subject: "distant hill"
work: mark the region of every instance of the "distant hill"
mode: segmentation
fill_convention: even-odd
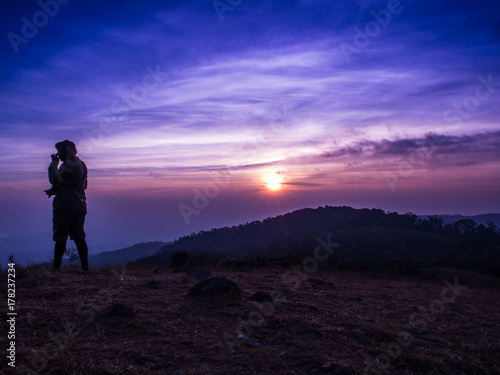
[[[20,265],[27,265],[39,262],[46,262],[53,258],[54,244],[52,237],[52,233],[42,233],[29,235],[22,237],[12,237],[6,234],[0,233],[0,266],[4,267],[8,262],[9,256],[13,254],[15,262]],[[130,243],[102,243],[96,244],[89,241],[89,255],[106,251],[110,251],[124,248],[131,245]],[[68,241],[68,248],[76,246],[72,241]]]
[[[487,225],[488,222],[493,222],[496,227],[500,227],[500,214],[492,213],[484,214],[468,216],[461,215],[457,214],[453,215],[436,215],[443,219],[443,224],[452,224],[460,220],[467,219],[472,220],[479,224]],[[418,217],[427,218],[428,215],[422,215]]]
[[[310,256],[319,243],[318,238],[326,239],[329,235],[332,242],[340,243],[339,247],[329,261],[336,262],[347,260],[364,260],[379,264],[388,264],[392,262],[409,263],[413,266],[450,266],[469,269],[492,274],[500,274],[500,237],[495,226],[480,225],[469,219],[462,219],[452,224],[446,224],[443,218],[436,216],[421,218],[411,213],[403,214],[375,209],[355,209],[347,206],[337,207],[325,206],[314,209],[307,208],[261,221],[255,221],[231,227],[215,228],[208,231],[202,231],[180,238],[173,243],[162,247],[158,254],[133,262],[137,265],[169,264],[175,252],[186,251],[199,261],[213,261],[225,257],[261,257],[274,258],[294,254],[300,258]]]
[[[28,264],[47,261],[53,256],[54,243],[52,240],[52,234],[36,234],[28,235],[25,237],[12,237],[6,234],[0,234],[0,265],[4,266],[9,262],[8,259],[10,255],[14,255],[14,259],[17,264]]]
[[[132,246],[117,250],[102,252],[98,254],[89,256],[89,264],[99,266],[109,264],[107,263],[118,265],[127,263],[143,257],[150,256],[156,253],[164,246],[169,243],[159,241],[155,241],[153,242],[140,243]]]

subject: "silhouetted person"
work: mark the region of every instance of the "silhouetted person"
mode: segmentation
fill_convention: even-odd
[[[66,243],[69,236],[75,243],[79,254],[82,270],[89,271],[88,266],[88,247],[85,238],[84,225],[87,209],[85,191],[87,187],[87,179],[88,171],[85,163],[76,156],[77,152],[75,144],[69,140],[65,140],[56,144],[57,153],[51,155],[52,161],[48,169],[48,174],[49,182],[53,185],[50,189],[45,191],[49,197],[55,195],[53,202],[53,239],[55,242],[53,267],[56,272],[60,268],[63,255],[66,250]],[[59,161],[63,162],[58,169]]]

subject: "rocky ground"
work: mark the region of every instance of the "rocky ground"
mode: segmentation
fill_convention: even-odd
[[[142,269],[105,269],[86,274],[68,266],[53,275],[47,266],[36,265],[16,270],[16,324],[15,329],[16,369],[11,368],[5,355],[0,360],[2,373],[88,374],[338,374],[500,374],[500,291],[494,288],[470,286],[448,273],[446,280],[398,276],[368,272],[310,270],[306,272],[300,267],[258,269],[210,268],[211,276],[203,268],[190,275],[182,270]],[[219,276],[212,291],[210,283],[193,288],[199,281]],[[2,340],[6,350],[8,323],[4,318]],[[227,277],[235,283],[224,284]]]

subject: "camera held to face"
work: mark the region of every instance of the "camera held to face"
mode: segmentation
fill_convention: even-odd
[[[60,160],[59,153],[55,153],[57,154],[51,154],[51,157],[52,161],[58,161]]]

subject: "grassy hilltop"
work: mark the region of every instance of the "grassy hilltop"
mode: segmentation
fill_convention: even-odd
[[[402,374],[500,374],[500,277],[500,234],[493,223],[477,224],[468,218],[447,224],[439,217],[420,218],[410,213],[404,215],[376,210],[329,206],[296,211],[285,215],[235,226],[194,233],[168,244],[146,243],[104,255],[108,265],[89,274],[83,273],[75,266],[65,265],[59,273],[52,273],[49,264],[38,264],[16,268],[16,324],[15,329],[16,371],[12,372],[6,355],[0,359],[2,373],[71,375],[158,374],[176,375],[213,374],[223,375],[242,374]],[[188,294],[198,282],[208,280],[212,276],[230,278],[241,290],[199,296]],[[133,258],[138,259],[122,267],[117,264]],[[4,338],[11,327],[4,319]]]
[[[99,270],[89,276],[70,266],[53,275],[49,267],[36,265],[16,270],[17,295],[16,372],[9,372],[5,356],[0,360],[4,373],[77,374],[171,374],[376,374],[495,374],[499,372],[498,355],[500,348],[500,294],[499,289],[468,287],[451,272],[445,281],[420,277],[391,275],[383,273],[325,269],[320,261],[317,268],[302,262],[288,267],[209,267],[214,275],[232,278],[243,291],[240,298],[225,294],[202,297],[188,296],[189,290],[200,278],[170,269],[154,271],[154,267]],[[273,298],[260,302],[250,301],[250,296],[259,291],[269,293]]]

